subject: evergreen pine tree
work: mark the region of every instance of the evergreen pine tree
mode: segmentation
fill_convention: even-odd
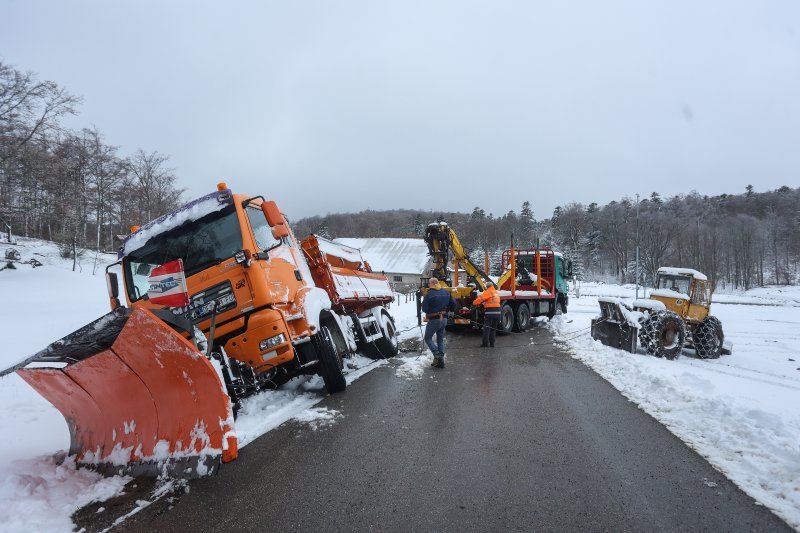
[[[424,235],[425,229],[425,225],[423,222],[421,214],[417,213],[415,216],[413,223],[413,233],[415,237],[422,238]]]
[[[332,239],[329,229],[329,224],[327,219],[323,219],[318,227],[314,233],[319,236],[329,240]]]

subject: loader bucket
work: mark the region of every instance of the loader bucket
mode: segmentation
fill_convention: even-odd
[[[193,345],[147,310],[119,308],[51,345],[42,351],[12,368],[29,384],[56,407],[66,419],[71,435],[70,455],[75,455],[78,462],[115,473],[120,471],[133,475],[169,473],[187,478],[214,473],[221,462],[236,459],[237,444],[229,398],[213,366]],[[62,367],[30,367],[34,363],[54,363]]]
[[[627,351],[636,354],[638,329],[631,324],[622,308],[622,303],[611,298],[599,298],[601,312],[600,316],[591,320],[591,335],[593,339],[599,340],[602,344]]]

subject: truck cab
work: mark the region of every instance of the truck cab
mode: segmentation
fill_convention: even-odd
[[[355,300],[361,304],[353,317],[333,308],[332,297],[339,301],[337,286],[315,277],[309,265],[310,260],[321,273],[329,255],[333,258],[335,248],[326,255],[315,248],[319,257],[311,258],[295,237],[288,222],[275,203],[260,196],[252,197],[232,193],[225,184],[220,184],[217,191],[202,197],[132,232],[123,242],[119,250],[126,300],[132,308],[163,309],[149,301],[150,275],[156,267],[177,259],[183,261],[189,297],[188,306],[170,309],[173,314],[189,319],[193,326],[209,336],[213,330],[213,345],[223,348],[231,366],[232,380],[249,381],[255,387],[277,384],[297,374],[318,371],[325,377],[332,374],[326,384],[331,391],[343,389],[342,358],[359,349],[359,334],[365,335],[363,322],[391,322],[384,317],[375,318],[373,310],[393,300],[386,276],[369,272],[367,267],[358,272],[352,269],[346,272],[356,277],[372,277],[373,294],[357,294]],[[319,351],[332,353],[327,371]]]

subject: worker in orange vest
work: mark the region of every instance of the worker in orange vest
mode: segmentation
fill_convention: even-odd
[[[495,337],[498,324],[501,315],[500,311],[501,307],[501,303],[500,296],[496,288],[493,284],[489,284],[485,290],[474,300],[473,304],[477,306],[482,305],[484,309],[483,324],[483,334],[481,347],[495,347]]]

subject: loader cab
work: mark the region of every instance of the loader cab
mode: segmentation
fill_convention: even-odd
[[[692,278],[690,276],[678,275],[659,275],[655,288],[669,290],[678,293],[689,295],[691,288],[691,282]]]
[[[667,309],[679,315],[685,320],[691,322],[701,322],[709,313],[713,284],[701,273],[688,269],[684,272],[679,272],[674,269],[660,269],[658,274],[655,286],[650,297],[663,303]]]

